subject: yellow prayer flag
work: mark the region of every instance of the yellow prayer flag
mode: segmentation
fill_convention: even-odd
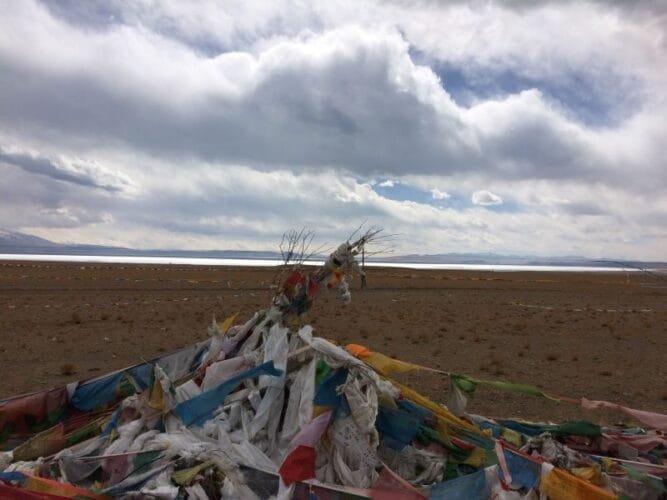
[[[156,377],[152,386],[148,403],[149,407],[163,411],[165,410],[163,389],[158,377]]]
[[[403,373],[415,370],[423,370],[446,374],[446,372],[428,367],[392,358],[378,352],[372,352],[366,347],[360,344],[348,344],[346,347],[347,352],[360,359],[366,364],[382,375],[387,376],[397,373]]]
[[[176,471],[172,474],[172,480],[180,486],[187,486],[191,484],[199,473],[209,467],[213,465],[213,461],[205,461],[205,462],[189,468]]]
[[[484,449],[476,447],[472,451],[470,455],[462,463],[472,466],[476,468],[481,468],[486,462],[486,453]]]
[[[584,500],[617,500],[616,495],[595,485],[566,472],[560,469],[555,468],[541,478],[539,489],[541,493],[547,495],[550,500],[566,500],[575,499]]]
[[[521,447],[523,445],[521,435],[517,432],[511,429],[507,428],[502,428],[502,437],[508,442],[512,444],[517,447]]]
[[[370,352],[366,357],[362,358],[362,361],[369,366],[382,375],[387,376],[398,373],[404,373],[421,368],[417,365],[392,358],[378,352]]]
[[[400,391],[403,397],[426,408],[432,412],[440,419],[444,420],[448,425],[467,430],[479,435],[484,435],[483,431],[478,427],[456,416],[443,406],[433,402],[424,396],[404,385],[394,380],[390,380],[393,385]]]
[[[233,324],[234,320],[235,320],[239,313],[237,312],[227,318],[223,321],[218,323],[218,327],[221,333],[224,335],[229,329]]]
[[[579,467],[570,469],[571,473],[580,478],[590,482],[597,485],[601,485],[605,483],[599,466],[592,466],[590,467]]]

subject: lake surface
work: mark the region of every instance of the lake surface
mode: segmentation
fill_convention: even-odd
[[[0,254],[0,260],[54,262],[89,263],[146,264],[163,264],[209,266],[271,267],[281,265],[283,261],[272,259],[190,258],[180,257],[123,256],[104,256],[21,254]],[[385,267],[430,270],[457,270],[507,272],[519,271],[576,272],[615,272],[638,271],[634,268],[614,267],[527,265],[460,264],[368,262],[366,267]],[[324,261],[308,261],[308,265],[321,265]]]

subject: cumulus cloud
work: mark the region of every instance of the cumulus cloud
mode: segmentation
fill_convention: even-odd
[[[480,190],[473,192],[471,200],[474,205],[486,206],[495,205],[499,205],[503,203],[503,201],[501,197],[489,191],[485,190]]]
[[[442,191],[436,188],[432,188],[430,191],[433,199],[440,200],[450,198],[450,194],[444,191]]]
[[[268,168],[282,164],[303,169],[338,167],[360,175],[413,172],[437,174],[460,171],[500,173],[517,178],[574,177],[599,177],[602,171],[610,182],[622,182],[616,166],[627,160],[603,132],[587,129],[550,104],[541,92],[534,89],[464,108],[453,102],[433,68],[415,63],[409,52],[410,45],[396,28],[336,27],[320,34],[305,34],[263,45],[258,52],[224,52],[210,58],[175,40],[125,23],[100,32],[77,29],[27,2],[5,19],[6,38],[0,38],[0,58],[4,61],[5,77],[0,85],[1,117],[4,123],[20,120],[32,134],[65,142],[96,144],[103,135],[126,145],[166,157],[177,155],[194,156],[211,161],[240,162]],[[40,75],[29,89],[23,83],[30,74]],[[23,40],[20,58],[12,43],[13,39]],[[639,136],[635,130],[623,143]]]
[[[33,19],[25,16],[8,26],[12,36],[26,40],[23,59],[16,60],[11,44],[0,44],[0,54],[8,68],[0,85],[2,104],[0,117],[5,123],[21,119],[32,134],[68,143],[96,144],[101,136],[112,137],[126,146],[164,156],[193,155],[210,161],[245,162],[258,166],[287,164],[299,168],[325,168],[333,165],[362,174],[402,171],[406,162],[416,160],[420,168],[452,168],[453,162],[461,162],[467,146],[456,107],[448,98],[431,70],[415,66],[409,58],[408,45],[396,31],[368,32],[355,28],[340,28],[319,36],[279,42],[255,56],[248,53],[227,53],[207,59],[175,43],[123,27],[99,35],[75,31],[52,19],[44,22],[45,32],[33,30]],[[27,72],[40,72],[34,88],[27,92],[23,84]],[[62,40],[57,51],[51,47],[50,38]]]
[[[266,245],[295,221],[318,227],[332,238],[365,217],[407,235],[420,248],[456,245],[458,250],[484,248],[521,251],[520,227],[535,235],[554,252],[571,253],[573,241],[584,251],[655,255],[664,247],[665,222],[662,201],[649,208],[627,202],[636,198],[667,199],[661,147],[667,138],[665,10],[658,1],[627,9],[621,1],[610,6],[597,2],[519,2],[479,6],[458,2],[364,2],[324,3],[201,1],[196,4],[110,1],[100,2],[19,2],[0,17],[0,145],[3,176],[0,225],[26,228],[55,238],[149,246],[173,244],[206,247]],[[379,195],[365,182],[388,178],[378,186],[392,188],[392,200]],[[448,198],[447,210],[432,206],[432,200]],[[623,224],[627,242],[617,240],[617,225]],[[483,208],[504,202],[503,211]],[[478,186],[492,186],[503,198]]]

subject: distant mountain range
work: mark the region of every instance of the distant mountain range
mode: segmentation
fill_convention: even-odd
[[[281,259],[280,252],[260,251],[224,250],[201,251],[152,249],[148,250],[99,245],[77,244],[60,244],[38,237],[18,232],[14,232],[0,229],[0,254],[33,254],[66,255],[109,256],[141,256],[199,258],[265,259]]]
[[[58,247],[61,245],[42,238],[18,232],[13,232],[1,229],[0,230],[0,250],[9,249],[36,248],[42,249]],[[18,253],[28,253],[23,250]]]
[[[144,250],[110,246],[75,244],[61,244],[28,234],[0,229],[0,254],[27,254],[105,256],[166,257],[186,258],[253,259],[281,260],[280,252],[262,251],[218,250],[202,251],[178,250]],[[631,267],[655,269],[660,268],[667,268],[666,262],[620,261],[612,259],[596,260],[578,256],[548,257],[499,255],[491,253],[448,253],[427,255],[415,254],[386,257],[375,257],[371,260],[378,262],[439,264],[537,265],[544,266]],[[313,256],[314,260],[323,259],[325,256]]]

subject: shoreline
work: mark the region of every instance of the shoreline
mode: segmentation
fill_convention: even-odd
[[[264,259],[202,258],[176,257],[124,256],[37,254],[0,254],[0,262],[33,262],[37,263],[58,262],[64,263],[135,264],[211,266],[242,267],[278,267],[283,265],[283,261],[272,259]],[[366,268],[433,270],[452,270],[502,272],[621,272],[644,272],[644,270],[634,267],[587,266],[553,265],[485,264],[384,262],[366,262]],[[316,267],[322,265],[324,261],[307,261],[301,265],[309,267]],[[663,272],[667,270],[662,268],[647,268],[646,271],[657,272]]]

